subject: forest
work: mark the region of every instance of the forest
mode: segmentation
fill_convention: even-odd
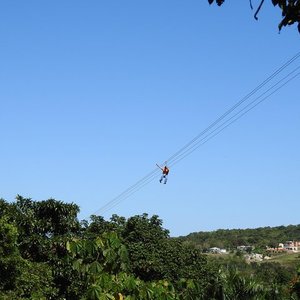
[[[115,299],[119,300],[146,299],[180,299],[184,300],[203,299],[300,299],[300,269],[297,265],[290,267],[275,263],[246,263],[240,255],[233,254],[225,261],[206,254],[194,243],[189,242],[186,238],[172,238],[159,217],[145,214],[133,216],[127,219],[113,214],[109,221],[100,216],[92,215],[89,220],[78,221],[79,207],[73,203],[66,203],[53,199],[35,201],[18,195],[13,203],[0,198],[0,299],[6,300],[17,299],[31,299],[35,300],[50,299],[66,300],[87,299]],[[267,228],[251,231],[217,231],[206,237],[204,233],[194,234],[187,237],[208,244],[218,242],[232,246],[243,241],[248,242],[252,237],[258,244],[274,240],[290,232],[297,235],[299,226],[283,228]]]
[[[220,229],[215,231],[209,232],[195,232],[181,238],[188,242],[205,251],[207,249],[213,247],[217,247],[229,249],[236,249],[237,246],[244,245],[250,245],[260,249],[265,249],[266,246],[273,247],[278,247],[278,243],[283,243],[290,240],[300,240],[300,225],[288,225],[290,226],[263,227],[252,229]]]

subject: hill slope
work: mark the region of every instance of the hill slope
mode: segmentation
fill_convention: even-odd
[[[300,225],[290,225],[288,226],[267,227],[263,227],[252,229],[220,229],[215,231],[209,232],[195,232],[183,237],[179,237],[183,240],[194,245],[198,248],[205,249],[212,247],[217,247],[229,249],[233,249],[240,245],[251,245],[257,247],[266,247],[264,246],[276,247],[279,243],[284,242],[290,240],[300,240]]]

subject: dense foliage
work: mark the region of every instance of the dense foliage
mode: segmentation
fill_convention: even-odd
[[[150,217],[146,214],[125,219],[114,214],[108,222],[100,216],[91,216],[91,220],[79,222],[77,218],[79,208],[75,203],[68,204],[52,199],[41,201],[35,201],[18,196],[13,204],[0,199],[0,299],[8,300],[15,299],[55,299],[59,300],[100,299],[136,300],[151,299],[176,299],[180,300],[211,299],[300,299],[300,274],[283,268],[278,264],[266,264],[262,266],[255,264],[248,265],[240,256],[234,256],[228,261],[213,259],[204,254],[198,249],[184,242],[180,239],[170,238],[168,231],[162,227],[162,221],[156,216]]]
[[[293,25],[294,23],[298,23],[298,30],[300,34],[300,1],[298,0],[271,0],[272,4],[280,9],[282,17],[282,19],[278,26],[279,27],[279,31],[281,30],[283,26]],[[257,21],[257,16],[264,3],[264,0],[261,0],[255,12],[254,16]],[[226,1],[224,0],[208,0],[209,4],[211,4],[215,2],[220,6]],[[252,2],[253,1],[249,0],[250,4],[250,6],[253,10]]]

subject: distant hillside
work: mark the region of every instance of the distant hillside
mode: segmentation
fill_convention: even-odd
[[[185,241],[194,245],[198,248],[205,249],[212,247],[218,247],[222,248],[231,249],[235,248],[240,245],[250,245],[263,248],[267,245],[273,247],[277,246],[279,243],[284,242],[290,240],[296,240],[300,241],[300,225],[288,225],[290,226],[267,227],[262,227],[254,229],[220,229],[215,231],[209,232],[195,232],[180,238]]]

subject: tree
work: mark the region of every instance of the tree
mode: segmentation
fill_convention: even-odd
[[[19,248],[22,256],[33,260],[42,262],[49,261],[50,257],[53,257],[54,253],[59,254],[60,251],[64,251],[60,246],[62,242],[57,242],[65,237],[79,234],[80,230],[80,224],[77,218],[77,213],[79,212],[79,208],[75,203],[68,204],[52,199],[41,201],[33,201],[32,199],[23,197],[19,195],[16,198],[16,202],[12,204],[12,212],[9,217],[14,220],[19,232],[18,240],[20,244]]]
[[[283,18],[282,19],[278,26],[280,32],[283,26],[292,25],[295,23],[298,23],[298,30],[300,34],[300,1],[298,0],[271,0],[273,5],[279,7]],[[255,12],[254,17],[257,21],[257,16],[264,3],[264,0],[261,0],[261,1]],[[209,4],[216,2],[218,6],[220,6],[226,1],[224,0],[208,0]],[[250,6],[253,10],[252,2],[253,1],[249,0],[250,4]]]
[[[17,238],[18,250],[21,257],[27,264],[36,264],[35,270],[45,268],[49,271],[44,270],[44,274],[49,274],[53,277],[49,281],[56,285],[56,288],[59,290],[58,295],[63,294],[67,287],[69,286],[73,276],[71,267],[64,260],[67,251],[65,245],[67,240],[71,237],[80,235],[81,231],[80,224],[77,218],[77,214],[80,208],[75,204],[68,204],[52,199],[41,201],[33,201],[32,199],[23,197],[18,195],[15,202],[10,204],[4,201],[0,201],[0,208],[4,208],[3,211],[8,221],[14,224],[18,231]],[[27,268],[29,271],[31,268]]]
[[[14,289],[16,286],[16,279],[19,274],[18,265],[20,257],[16,243],[17,237],[17,228],[11,224],[7,224],[7,218],[3,217],[0,220],[0,271],[1,269],[0,276],[0,280],[1,288],[5,290]]]
[[[200,250],[185,244],[179,239],[169,237],[169,231],[162,227],[162,220],[155,215],[151,217],[145,214],[139,216],[135,216],[128,219],[121,234],[124,243],[128,249],[130,265],[130,270],[136,276],[147,282],[161,280],[167,280],[173,285],[178,293],[182,291],[184,295],[183,300],[189,293],[192,299],[197,299],[205,294],[210,282],[214,281],[213,271],[209,266],[205,255],[200,252]]]
[[[67,243],[68,255],[67,259],[71,262],[73,270],[79,275],[73,279],[75,283],[69,287],[69,295],[68,299],[77,299],[104,300],[112,299],[119,300],[123,299],[131,300],[135,299],[146,300],[155,299],[159,300],[162,299],[169,300],[176,299],[175,291],[172,285],[168,281],[145,282],[135,277],[127,272],[128,264],[128,259],[126,247],[121,242],[116,233],[105,233],[92,239],[73,239]],[[70,293],[71,288],[74,293]]]
[[[54,286],[53,279],[50,266],[43,263],[37,263],[26,260],[21,257],[18,247],[17,238],[18,240],[18,232],[17,227],[9,222],[8,218],[5,216],[0,219],[0,298],[5,300],[14,299],[52,299],[57,297],[57,290]]]
[[[221,276],[223,276],[224,281],[224,285],[223,290],[224,288],[225,299],[230,299],[234,300],[243,299],[247,299],[251,300],[258,299],[265,299],[264,295],[265,295],[266,291],[262,284],[256,281],[252,276],[241,275],[234,267],[222,272]]]
[[[290,289],[292,296],[295,296],[295,299],[300,299],[300,266],[297,271],[297,275],[291,280],[290,285]]]
[[[162,227],[162,220],[156,215],[150,217],[146,214],[134,216],[127,219],[115,215],[107,222],[102,216],[91,216],[91,223],[84,221],[79,223],[77,219],[78,206],[74,204],[67,204],[51,199],[39,202],[18,196],[16,203],[9,203],[0,198],[0,299],[7,300],[44,300],[48,299],[67,300],[137,300],[179,300],[210,299],[219,300],[230,299],[269,300],[300,299],[300,273],[293,269],[289,270],[278,264],[247,264],[242,257],[233,256],[215,257],[202,254],[198,248],[179,238],[171,238],[168,231]],[[284,227],[272,228],[268,227],[255,230],[220,230],[209,234],[209,240],[204,233],[192,235],[203,243],[227,240],[231,244],[252,240],[258,243],[268,240],[268,236],[276,240],[283,237],[299,235],[300,225]]]

